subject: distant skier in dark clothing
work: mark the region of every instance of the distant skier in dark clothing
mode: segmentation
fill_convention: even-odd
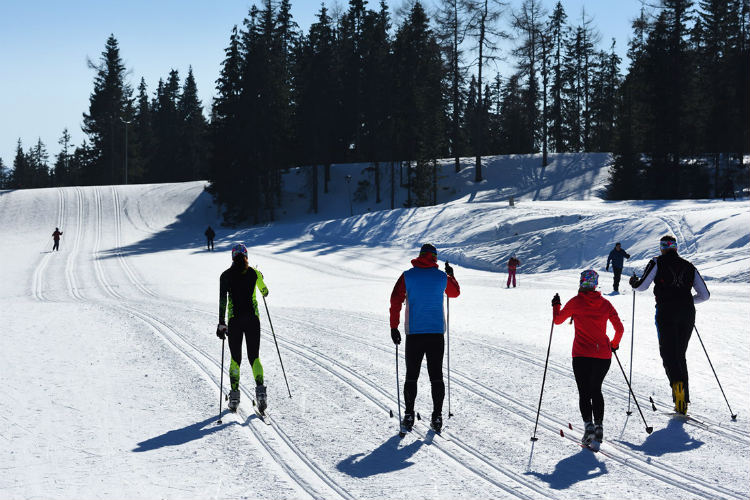
[[[508,262],[508,277],[506,285],[506,288],[509,288],[512,280],[513,287],[516,287],[516,269],[521,263],[519,259],[517,259],[516,255],[512,253],[512,255]]]
[[[647,265],[641,278],[634,274],[628,283],[637,291],[646,291],[653,281],[656,304],[655,319],[660,351],[665,371],[671,387],[676,413],[687,414],[689,399],[688,370],[686,360],[686,352],[695,322],[695,305],[709,299],[710,294],[703,279],[693,264],[678,256],[676,239],[671,234],[661,238],[660,243],[661,255],[652,259]],[[691,289],[696,290],[696,295],[692,295]]]
[[[431,426],[438,433],[442,428],[442,409],[445,391],[442,370],[442,364],[444,352],[444,327],[443,294],[455,299],[460,293],[460,287],[453,275],[453,268],[446,262],[445,272],[439,270],[437,262],[437,251],[433,245],[427,243],[421,247],[419,257],[411,261],[413,268],[402,273],[394,286],[390,300],[390,315],[391,337],[395,345],[401,344],[401,335],[398,329],[402,305],[406,299],[405,327],[406,343],[405,351],[406,363],[406,379],[404,385],[405,413],[401,423],[403,431],[410,431],[414,425],[415,413],[414,406],[417,393],[417,383],[423,358],[426,356],[432,391],[433,407]]]
[[[59,247],[60,237],[63,233],[63,232],[58,230],[60,229],[56,227],[55,231],[52,233],[53,241],[54,241],[53,246],[53,251],[59,251]]]
[[[603,381],[610,367],[612,352],[618,349],[624,330],[623,326],[616,311],[610,302],[601,296],[601,293],[595,290],[598,284],[598,274],[593,270],[585,270],[580,277],[578,295],[569,300],[561,310],[560,296],[556,293],[552,300],[554,324],[561,324],[572,316],[575,326],[575,334],[572,351],[573,360],[572,365],[579,392],[579,407],[585,426],[582,444],[596,448],[603,438],[604,400],[601,389]],[[608,320],[615,328],[615,338],[610,342],[606,333]]]
[[[206,234],[205,235],[207,239],[207,248],[210,252],[214,250],[214,239],[216,234],[214,230],[212,229],[210,225],[209,225],[204,234]]]
[[[263,413],[267,405],[263,368],[259,358],[260,332],[259,314],[256,296],[256,287],[266,297],[269,292],[265,284],[261,273],[248,265],[247,249],[244,244],[238,243],[232,247],[232,266],[220,275],[219,319],[216,334],[222,340],[227,334],[231,354],[230,377],[229,410],[236,411],[240,401],[239,384],[243,334],[246,341],[249,359],[252,366],[253,377],[256,383],[256,399],[259,411]],[[225,322],[225,313],[228,309],[228,326]]]
[[[614,274],[613,289],[615,292],[619,292],[619,285],[623,268],[624,259],[629,259],[630,255],[622,249],[620,242],[617,242],[613,250],[609,254],[606,266],[606,270],[609,271],[610,264],[611,262]]]

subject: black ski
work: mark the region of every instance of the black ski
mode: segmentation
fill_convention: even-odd
[[[267,411],[267,409],[262,412],[260,410],[255,400],[253,400],[253,405],[256,415],[267,425],[271,425],[271,421]]]

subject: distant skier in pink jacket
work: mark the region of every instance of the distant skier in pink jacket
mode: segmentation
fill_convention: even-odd
[[[508,278],[507,282],[506,287],[509,288],[512,280],[513,287],[516,287],[516,269],[521,263],[519,259],[517,259],[516,255],[512,253],[512,255],[508,262]]]

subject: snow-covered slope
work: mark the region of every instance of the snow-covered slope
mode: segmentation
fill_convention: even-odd
[[[287,207],[282,223],[257,228],[223,229],[202,183],[28,190],[0,193],[0,270],[4,285],[0,294],[0,498],[602,498],[747,498],[750,494],[750,402],[745,385],[750,375],[747,321],[750,308],[750,203],[705,201],[607,203],[591,195],[602,185],[604,162],[582,156],[578,163],[599,162],[566,182],[548,166],[545,184],[511,191],[520,201],[511,209],[506,178],[488,163],[486,186],[472,186],[470,168],[457,175],[443,169],[446,203],[435,207],[378,212],[363,201],[349,218],[331,219],[350,207],[333,202],[334,190],[347,189],[342,180],[334,181],[318,216],[306,213],[305,199]],[[550,298],[557,291],[566,299],[575,293],[579,269],[590,266],[601,269],[615,240],[633,255],[626,269],[641,271],[665,231],[677,235],[682,250],[706,276],[712,300],[698,306],[697,327],[738,421],[733,422],[700,343],[693,339],[688,352],[694,421],[677,421],[650,409],[649,396],[662,411],[671,403],[656,344],[651,294],[610,296],[627,329],[618,357],[629,374],[631,338],[633,342],[633,385],[652,435],[631,403],[619,366],[614,362],[605,382],[605,443],[597,456],[577,446],[581,425],[570,361],[572,325],[555,326],[536,443],[531,442],[550,332]],[[393,284],[426,239],[437,244],[441,260],[453,261],[463,294],[450,302],[451,410],[446,439],[433,436],[422,421],[402,442],[396,436],[396,352],[388,334],[388,301]],[[270,290],[268,307],[293,398],[289,398],[265,309],[261,307],[261,354],[268,383],[272,424],[268,427],[254,416],[248,360],[243,360],[241,412],[218,420],[222,357],[222,343],[216,337],[218,275],[229,263],[228,247],[236,240],[245,241]],[[518,288],[506,289],[502,264],[512,250],[522,259]],[[431,409],[426,369],[420,378],[417,408],[425,417]],[[216,252],[205,251],[202,233],[209,222],[218,232]],[[60,253],[50,253],[55,225],[64,231]],[[601,271],[600,287],[609,294],[611,274]],[[497,159],[505,169],[515,162]]]

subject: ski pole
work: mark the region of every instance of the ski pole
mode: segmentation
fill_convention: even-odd
[[[631,385],[620,362],[616,351],[612,351],[624,377],[628,386],[631,395],[636,405],[646,427],[645,429],[648,434],[651,434],[653,430],[653,427],[649,427],[647,423],[635,396],[632,390]]]
[[[451,411],[451,392],[450,357],[450,316],[449,301],[450,297],[446,297],[447,321],[446,319],[447,342],[447,361],[448,383],[448,418],[452,417],[453,415]]]
[[[695,331],[698,336],[699,340],[706,355],[721,391],[729,409],[732,420],[736,420],[737,414],[733,412],[720,382],[706,349],[704,344],[697,329],[694,324]]]
[[[537,429],[541,406],[543,393],[546,377],[546,375],[551,346],[552,336],[554,325],[554,317],[551,325],[550,334],[548,348],[546,357],[543,378],[538,407],[533,435],[531,438],[531,441],[537,441],[536,433]]]
[[[272,333],[276,347],[282,370],[287,388],[288,389],[289,397],[292,398],[286,374],[284,368],[280,353],[279,347],[277,341],[272,323],[265,296],[262,295],[264,304]]]
[[[634,340],[634,323],[635,305],[636,291],[632,289],[633,297],[632,317],[631,326],[631,340],[630,361],[630,365],[629,369],[630,379],[632,381],[633,358]],[[629,392],[628,395],[628,403],[627,416],[632,414],[630,401],[631,397]]]
[[[222,425],[221,415],[222,407],[223,383],[223,365],[224,367],[225,338],[222,338],[222,354],[221,369],[220,384],[220,388],[219,403],[220,401],[219,410],[219,418],[215,425]]]
[[[396,359],[395,357],[396,365],[397,392],[398,410],[399,423],[398,421],[399,429],[399,434],[401,438],[405,435],[401,429],[401,422],[402,422],[400,402],[400,387],[399,368],[398,345],[397,343],[395,347],[396,351]]]

